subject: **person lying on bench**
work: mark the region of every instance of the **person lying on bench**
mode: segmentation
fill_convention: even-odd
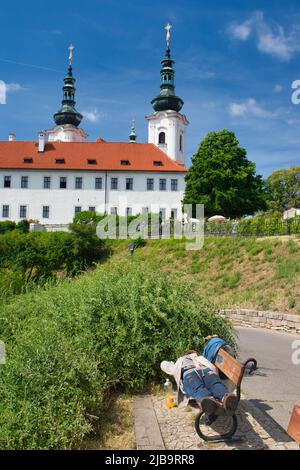
[[[162,361],[160,367],[165,373],[174,377],[178,390],[178,395],[177,400],[178,406],[188,403],[190,399],[196,400],[203,410],[210,415],[214,414],[218,408],[224,408],[229,413],[234,413],[238,404],[238,400],[235,394],[229,393],[227,388],[221,381],[214,365],[203,356],[198,356],[195,350],[188,351],[175,362],[169,361]]]

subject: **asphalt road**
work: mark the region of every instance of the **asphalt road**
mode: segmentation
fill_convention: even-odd
[[[295,350],[292,349],[292,343],[296,340],[300,341],[300,336],[265,329],[236,327],[236,331],[238,335],[239,353],[240,360],[245,360],[250,357],[255,357],[258,362],[258,370],[251,376],[245,376],[242,383],[242,389],[247,398],[262,409],[286,430],[287,428],[291,411],[295,404],[300,404],[300,365],[293,364],[292,359],[292,354]]]

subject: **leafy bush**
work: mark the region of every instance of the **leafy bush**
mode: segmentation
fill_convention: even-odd
[[[105,216],[104,214],[98,214],[94,211],[81,211],[74,216],[73,220],[73,224],[96,224],[102,220]]]
[[[0,222],[0,234],[1,234],[15,230],[16,226],[15,222],[6,220],[8,221],[4,221]]]
[[[24,276],[25,281],[33,280],[38,281],[42,278],[51,277],[58,271],[64,271],[69,275],[74,274],[86,268],[102,258],[105,253],[105,247],[104,242],[98,239],[92,227],[88,225],[83,226],[79,225],[73,225],[71,233],[61,232],[33,232],[25,234],[15,230],[5,234],[0,239],[0,268],[9,269],[21,272]]]
[[[224,235],[230,235],[235,234],[245,236],[273,236],[277,235],[300,234],[300,220],[296,218],[285,220],[283,220],[281,213],[264,213],[249,219],[240,219],[234,229],[233,221],[229,220],[225,223],[207,222],[205,224],[205,232],[209,234]]]
[[[25,220],[21,220],[21,221],[17,223],[16,228],[16,230],[20,232],[21,233],[28,233],[29,231],[30,225],[30,221]]]
[[[138,238],[134,240],[134,244],[135,248],[141,248],[147,245],[145,244],[147,243],[145,239],[141,237],[138,237]]]
[[[283,220],[281,213],[273,213],[271,214],[267,213],[258,216],[251,219],[245,219],[240,221],[237,227],[237,232],[242,235],[263,236],[285,235],[292,234],[300,233],[300,223],[295,220],[296,219]]]
[[[138,262],[131,258],[127,263],[120,265],[111,262],[80,278],[64,281],[57,286],[41,291],[20,296],[9,305],[2,306],[1,314],[0,337],[6,342],[7,364],[0,367],[0,449],[66,449],[77,446],[92,426],[85,418],[86,413],[99,413],[104,398],[113,389],[140,391],[150,380],[158,380],[162,377],[159,366],[162,359],[175,359],[188,348],[201,349],[204,336],[215,332],[232,342],[233,336],[229,323],[216,314],[215,309],[208,300],[198,295],[196,285],[183,285],[182,280],[145,268],[141,270]]]

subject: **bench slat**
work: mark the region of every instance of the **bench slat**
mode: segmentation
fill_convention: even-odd
[[[300,406],[295,405],[292,413],[287,432],[299,445],[300,443]]]
[[[215,362],[215,366],[222,372],[238,387],[240,387],[242,380],[244,374],[245,366],[235,359],[231,355],[221,348],[218,352],[217,357]]]

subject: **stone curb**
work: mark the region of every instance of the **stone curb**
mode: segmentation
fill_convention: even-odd
[[[263,328],[291,333],[300,335],[300,315],[286,314],[277,312],[265,311],[258,311],[250,309],[220,309],[219,312],[222,317],[230,319],[234,324],[239,326]]]
[[[164,450],[165,448],[164,442],[162,438],[161,432],[154,409],[152,401],[151,396],[141,396],[135,398],[133,406],[135,428],[135,432],[136,440],[137,450]]]

